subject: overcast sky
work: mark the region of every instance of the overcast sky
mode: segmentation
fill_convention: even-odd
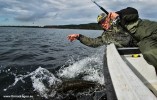
[[[90,1],[92,0],[0,0],[0,25],[39,25],[43,26],[44,25],[59,25],[72,24],[76,24],[91,23],[96,22],[96,18],[98,14],[102,12],[95,4]],[[105,8],[109,11],[117,11],[124,8],[128,7],[128,6],[136,8],[139,12],[141,18],[157,21],[157,0],[94,0],[99,4]]]

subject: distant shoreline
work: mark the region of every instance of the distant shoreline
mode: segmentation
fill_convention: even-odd
[[[73,25],[52,25],[38,26],[10,26],[12,25],[4,26],[0,26],[1,27],[15,27],[28,28],[51,28],[64,29],[87,29],[98,30],[102,30],[100,26],[96,23],[87,23],[89,24],[85,24]]]

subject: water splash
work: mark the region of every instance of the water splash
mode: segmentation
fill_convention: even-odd
[[[70,65],[67,67],[62,67],[59,71],[57,75],[61,78],[74,78],[82,74],[83,74],[83,75],[82,79],[90,81],[94,81],[100,83],[100,84],[104,84],[103,68],[103,61],[102,63],[103,59],[104,52],[103,48],[104,49],[103,47],[99,49],[96,53],[89,57],[87,57],[83,59],[76,62],[73,61],[75,60],[71,60],[73,64],[72,65],[70,61]]]
[[[47,98],[47,99],[52,97],[52,98],[57,96],[55,95],[58,95],[56,90],[55,89],[57,85],[62,83],[62,80],[60,78],[67,78],[67,80],[71,78],[75,78],[81,75],[83,80],[91,81],[99,83],[104,85],[103,67],[103,50],[104,48],[102,47],[95,53],[91,56],[85,58],[81,60],[78,60],[78,58],[76,62],[73,58],[72,58],[67,61],[69,64],[68,68],[67,66],[66,68],[65,66],[58,71],[57,75],[59,78],[58,78],[55,77],[53,73],[49,72],[47,69],[40,67],[35,70],[35,71],[28,73],[25,75],[20,75],[12,74],[15,76],[15,80],[13,84],[9,85],[6,89],[3,90],[6,91],[10,88],[13,87],[20,81],[23,83],[25,83],[25,79],[29,77],[31,80],[33,89],[42,97]]]
[[[48,97],[52,97],[56,94],[56,90],[55,92],[52,87],[59,83],[63,82],[62,81],[54,76],[54,75],[47,70],[47,69],[39,67],[40,68],[38,68],[34,71],[26,75],[20,75],[16,76],[14,73],[15,79],[15,80],[13,84],[8,86],[5,90],[4,88],[4,91],[8,91],[6,90],[14,86],[20,81],[24,82],[22,83],[26,82],[23,80],[28,77],[32,78],[31,79],[34,90],[35,91],[39,93],[41,97],[50,98]]]
[[[41,68],[39,68],[35,71],[33,75],[31,75],[31,78],[34,89],[34,91],[37,91],[41,96],[46,98],[51,97],[53,97],[56,93],[57,92],[53,91],[53,89],[51,90],[50,88],[55,85],[62,82],[61,80],[57,78],[51,73],[49,71],[45,69],[40,67]]]

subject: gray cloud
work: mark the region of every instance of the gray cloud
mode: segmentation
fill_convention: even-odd
[[[51,24],[74,24],[85,23],[96,22],[96,19],[97,15],[102,11],[91,2],[91,0],[43,0],[0,0],[0,17],[4,19],[11,20],[16,24],[16,22],[23,24],[30,22],[36,22],[36,24],[44,25]],[[102,6],[108,10],[111,11],[116,11],[125,8],[129,6],[137,8],[139,12],[141,18],[156,20],[157,14],[156,8],[157,1],[155,0],[149,0],[149,2],[146,0],[98,0],[94,0],[96,1]]]

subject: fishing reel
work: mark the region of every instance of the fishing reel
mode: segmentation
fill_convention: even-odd
[[[118,16],[112,21],[112,25],[115,26],[118,24],[119,24],[120,20],[120,17]]]

